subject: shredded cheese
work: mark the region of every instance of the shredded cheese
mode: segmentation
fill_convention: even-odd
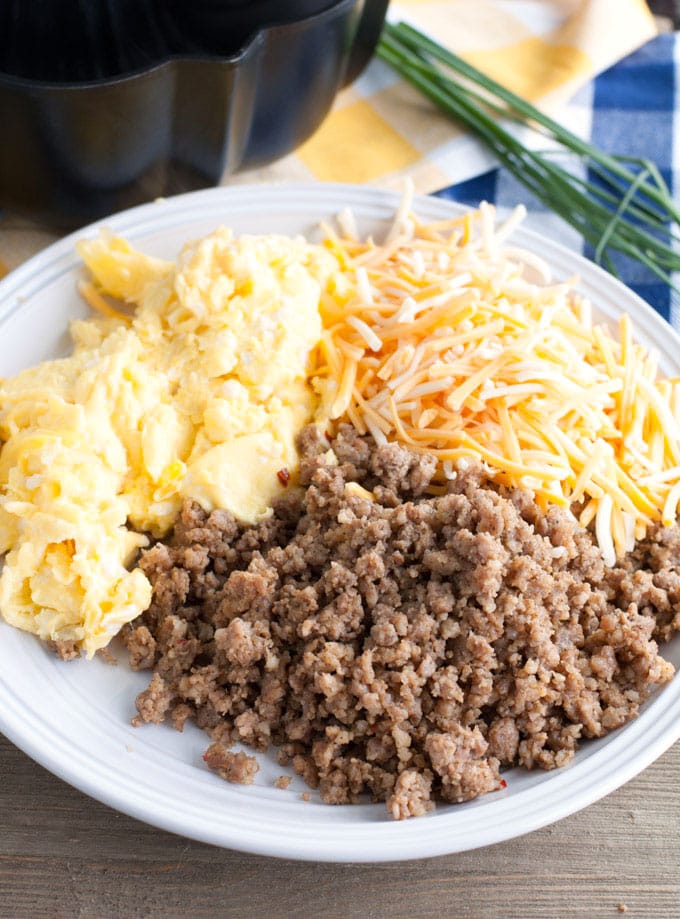
[[[131,317],[115,309],[97,289],[93,283],[89,281],[80,281],[77,286],[80,294],[90,307],[95,311],[108,318],[115,318],[121,320],[127,324],[131,324]]]
[[[344,489],[345,494],[351,496],[366,499],[364,500],[375,501],[375,497],[372,492],[362,487],[359,483],[353,482],[349,482],[345,484]]]
[[[325,295],[321,305],[324,333],[311,372],[322,398],[321,418],[332,424],[341,419],[349,420],[361,434],[370,433],[379,445],[394,439],[439,458],[441,483],[472,458],[485,464],[498,483],[532,490],[539,504],[574,508],[583,526],[592,525],[606,564],[630,550],[652,522],[674,523],[680,502],[680,380],[658,379],[656,357],[634,341],[630,319],[622,317],[616,335],[603,325],[593,324],[590,305],[569,283],[553,283],[548,266],[540,258],[504,243],[524,214],[521,207],[496,231],[492,205],[458,218],[426,225],[410,212],[410,187],[383,245],[357,239],[352,221],[343,214],[343,239],[332,233],[327,242],[353,284]]]

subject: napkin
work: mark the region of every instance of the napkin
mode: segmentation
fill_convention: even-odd
[[[544,107],[558,109],[578,88],[656,34],[654,21],[644,0],[400,0],[391,4],[391,20],[407,20],[515,91]],[[293,154],[266,168],[243,173],[228,182],[314,180],[367,183],[384,187],[397,187],[405,176],[411,176],[419,192],[430,192],[486,171],[493,162],[493,157],[391,70],[389,66],[376,58],[356,83],[340,94],[333,110],[316,134]]]

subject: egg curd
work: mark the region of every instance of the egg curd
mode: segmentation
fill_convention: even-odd
[[[276,472],[297,467],[296,435],[314,413],[315,401],[306,381],[308,357],[322,334],[318,301],[339,266],[329,251],[300,239],[272,236],[234,238],[229,230],[223,229],[183,250],[176,265],[135,252],[125,240],[107,236],[81,242],[78,247],[99,291],[135,305],[135,315],[74,321],[71,329],[75,347],[71,357],[44,363],[0,382],[0,553],[6,553],[0,584],[0,612],[9,623],[50,640],[73,641],[90,656],[150,604],[151,587],[141,569],[129,569],[148,537],[163,537],[171,527],[185,498],[195,499],[207,510],[226,508],[246,523],[261,520],[284,487]]]

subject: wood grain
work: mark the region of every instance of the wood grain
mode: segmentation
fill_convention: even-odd
[[[131,917],[220,917],[238,919],[320,916],[326,919],[368,919],[472,917],[476,919],[545,919],[616,917],[619,903],[627,905],[626,917],[680,917],[680,744],[672,749],[643,774],[606,799],[552,827],[498,846],[452,856],[388,865],[331,865],[292,862],[251,856],[192,842],[144,825],[82,795],[45,771],[0,737],[3,777],[0,789],[0,916],[4,919]]]

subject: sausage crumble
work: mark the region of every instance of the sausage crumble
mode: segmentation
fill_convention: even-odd
[[[227,752],[234,741],[262,751],[275,743],[281,764],[291,766],[329,804],[355,803],[366,791],[397,819],[426,814],[437,801],[462,802],[503,787],[501,767],[552,768],[568,763],[581,739],[599,737],[634,718],[652,689],[671,680],[674,668],[659,655],[657,643],[680,627],[680,529],[655,529],[618,568],[606,568],[591,536],[566,510],[539,508],[530,493],[496,486],[481,467],[472,466],[444,486],[432,486],[437,461],[395,444],[380,447],[343,425],[330,445],[311,426],[302,434],[300,486],[289,485],[270,517],[255,527],[241,525],[226,511],[207,513],[187,502],[170,540],[147,550],[140,563],[153,585],[153,604],[124,633],[133,668],[154,670],[150,686],[137,697],[138,723],[170,720],[179,731],[189,717],[214,740],[205,760],[228,780],[253,781],[253,758]]]

